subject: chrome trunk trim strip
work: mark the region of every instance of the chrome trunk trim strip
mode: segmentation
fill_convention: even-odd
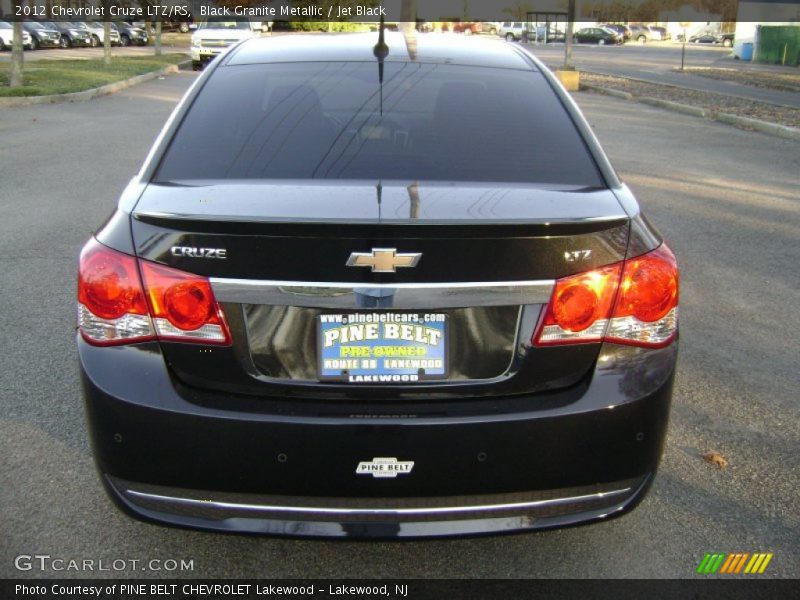
[[[223,302],[333,309],[355,309],[363,307],[359,302],[359,296],[378,297],[382,300],[380,308],[407,309],[433,309],[480,306],[504,306],[548,303],[554,284],[553,280],[482,282],[376,284],[371,283],[309,282],[211,278],[210,282],[217,300]]]

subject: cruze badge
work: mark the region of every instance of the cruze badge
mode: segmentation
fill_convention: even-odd
[[[414,461],[399,461],[393,457],[377,457],[369,461],[363,461],[359,463],[356,469],[356,474],[361,475],[371,475],[375,478],[395,478],[399,474],[410,474],[414,466]]]
[[[395,248],[373,248],[370,253],[356,252],[351,253],[347,261],[346,265],[352,267],[371,267],[372,272],[385,273],[395,273],[397,268],[402,268],[415,267],[419,261],[422,255],[421,253],[398,253]]]
[[[203,248],[179,246],[174,246],[170,248],[172,256],[181,257],[222,259],[226,259],[226,249],[222,248]]]

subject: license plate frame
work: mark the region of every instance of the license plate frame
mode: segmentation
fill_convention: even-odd
[[[446,312],[361,310],[336,312],[326,311],[317,316],[315,325],[317,338],[317,371],[320,382],[336,382],[357,385],[409,384],[447,381],[449,377],[449,331],[450,317]],[[326,336],[326,332],[338,330],[338,337],[333,333]],[[346,353],[341,348],[349,348]]]

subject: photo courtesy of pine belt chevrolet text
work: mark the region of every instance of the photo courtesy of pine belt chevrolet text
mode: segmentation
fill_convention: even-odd
[[[77,347],[92,447],[100,479],[119,509],[144,521],[218,531],[294,536],[393,538],[482,534],[551,528],[610,519],[631,510],[644,497],[656,474],[666,436],[678,348],[678,269],[675,256],[615,172],[575,103],[551,74],[523,45],[495,41],[380,31],[361,34],[245,38],[211,60],[179,103],[110,217],[82,249],[79,266]]]

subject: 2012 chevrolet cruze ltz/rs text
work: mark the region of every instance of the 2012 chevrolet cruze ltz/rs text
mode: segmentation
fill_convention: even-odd
[[[213,530],[303,536],[416,537],[530,530],[601,520],[623,513],[641,500],[654,476],[665,439],[677,351],[678,272],[674,256],[642,214],[631,192],[620,182],[577,107],[544,66],[517,45],[496,41],[390,33],[269,38],[243,41],[208,66],[177,107],[109,220],[83,248],[79,264],[77,342],[92,445],[101,480],[118,506],[139,519]]]

